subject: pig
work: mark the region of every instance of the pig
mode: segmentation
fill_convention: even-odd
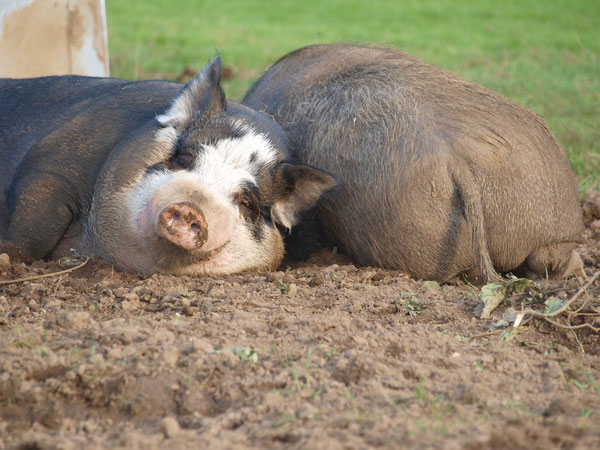
[[[220,82],[222,66],[220,58],[215,58],[187,85],[165,81],[131,82],[117,79],[69,76],[0,80],[0,251],[20,259],[54,259],[69,254],[73,248],[76,253],[105,259],[123,271],[151,274],[158,272],[179,275],[221,275],[250,270],[272,270],[280,264],[284,253],[282,232],[296,224],[302,212],[312,207],[321,195],[336,183],[329,174],[289,160],[285,133],[267,117],[243,105],[226,100]]]
[[[530,276],[563,277],[574,271],[582,276],[581,260],[575,251],[583,226],[575,178],[563,149],[538,115],[503,96],[397,50],[366,44],[314,45],[294,51],[277,61],[251,88],[241,103],[272,116],[287,132],[291,152],[298,162],[327,171],[336,178],[339,186],[324,195],[292,234],[288,251],[300,258],[325,245],[335,245],[359,264],[398,269],[416,278],[445,281],[462,274],[477,283],[498,280],[498,273],[511,271]]]

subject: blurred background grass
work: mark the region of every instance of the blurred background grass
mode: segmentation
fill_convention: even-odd
[[[106,0],[111,76],[128,79],[159,78],[186,81],[218,52],[229,72],[223,84],[229,99],[240,100],[250,85],[274,62],[289,51],[313,43],[356,41],[383,44],[405,51],[499,92],[528,107],[543,116],[552,131],[565,148],[578,177],[581,191],[600,183],[600,0],[472,0],[406,0],[402,1],[360,0],[231,0],[209,1],[177,0]]]

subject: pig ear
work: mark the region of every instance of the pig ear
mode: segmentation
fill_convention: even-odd
[[[320,197],[327,191],[334,187],[335,181],[331,176],[319,170],[303,165],[295,165],[284,163],[279,165],[275,180],[278,185],[279,194],[271,209],[271,215],[273,220],[289,230],[299,221],[300,213],[309,209],[314,206]]]
[[[208,64],[186,85],[175,99],[170,107],[164,114],[157,117],[157,120],[161,126],[185,126],[196,111],[204,115],[211,115],[222,114],[226,108],[225,94],[220,85],[221,72],[222,66],[220,57],[216,57]]]

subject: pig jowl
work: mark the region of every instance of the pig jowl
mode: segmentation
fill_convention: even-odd
[[[72,252],[102,257],[122,270],[147,273],[160,272],[178,274],[225,274],[254,269],[273,269],[279,265],[284,253],[283,240],[279,228],[288,229],[297,223],[302,212],[312,207],[322,194],[334,185],[334,179],[324,172],[289,161],[285,134],[273,120],[245,106],[227,100],[220,85],[221,63],[217,57],[186,85],[163,81],[129,82],[122,80],[71,76],[0,80],[0,156],[5,163],[0,168],[0,250],[24,259],[55,258]]]
[[[415,277],[442,281],[463,273],[476,282],[495,279],[498,272],[516,271],[540,276],[562,277],[574,271],[581,273],[580,259],[575,251],[583,226],[575,178],[562,148],[537,114],[490,90],[394,49],[365,45],[333,44],[309,46],[284,56],[263,75],[244,98],[244,104],[273,116],[288,133],[291,154],[300,162],[325,170],[335,176],[339,187],[326,194],[290,237],[289,251],[301,257],[323,245],[337,245],[358,263],[400,269]]]

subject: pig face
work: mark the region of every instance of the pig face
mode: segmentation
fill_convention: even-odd
[[[283,240],[277,224],[288,229],[297,222],[299,213],[313,206],[323,192],[331,188],[335,182],[329,175],[306,166],[294,165],[286,162],[286,141],[280,128],[270,118],[235,103],[227,103],[219,83],[221,64],[217,58],[185,87],[167,111],[157,117],[155,121],[115,151],[115,156],[107,161],[97,187],[88,231],[96,247],[95,252],[112,261],[123,270],[195,275],[226,274],[252,269],[275,269],[284,255]]]

